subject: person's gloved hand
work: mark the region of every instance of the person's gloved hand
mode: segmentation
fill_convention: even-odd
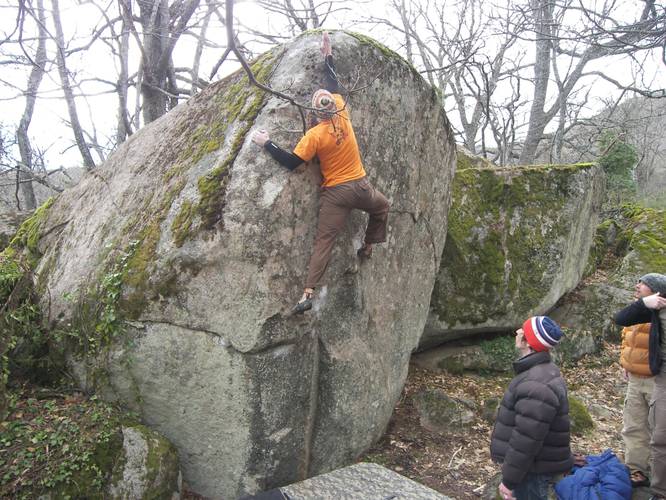
[[[654,294],[643,298],[643,302],[646,307],[650,309],[660,309],[666,307],[666,298],[660,296],[660,294]]]
[[[325,58],[330,55],[332,55],[332,51],[331,44],[328,32],[323,32],[322,37],[322,42],[321,47],[320,49],[323,56]]]
[[[265,143],[270,139],[269,135],[267,131],[262,129],[262,130],[255,131],[253,135],[252,136],[252,140],[253,142],[261,147],[264,147]]]

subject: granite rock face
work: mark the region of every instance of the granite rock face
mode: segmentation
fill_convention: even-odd
[[[185,481],[195,492],[210,497],[231,498],[300,480],[350,462],[381,436],[403,387],[410,355],[422,332],[446,234],[450,187],[456,166],[452,133],[436,92],[402,59],[369,39],[341,32],[331,34],[338,73],[343,83],[365,88],[352,94],[348,103],[361,152],[371,182],[391,200],[388,243],[377,246],[372,259],[359,265],[354,253],[361,243],[367,216],[355,212],[339,237],[312,312],[302,317],[288,317],[289,306],[299,297],[316,227],[318,182],[316,164],[288,172],[249,140],[250,129],[266,128],[275,142],[289,148],[300,139],[301,118],[294,106],[256,90],[240,72],[212,86],[131,137],[100,168],[57,198],[40,227],[38,271],[45,313],[52,325],[71,333],[77,348],[71,351],[71,365],[83,385],[100,389],[106,397],[124,402],[177,447]],[[307,102],[323,78],[318,34],[306,34],[252,63],[257,79]]]
[[[180,473],[178,465],[178,458],[175,448],[166,440],[158,434],[139,424],[132,424],[122,426],[123,443],[122,455],[115,460],[115,466],[112,476],[116,479],[107,486],[107,498],[116,499],[125,499],[180,498]]]
[[[555,320],[566,326],[591,332],[596,338],[618,339],[621,328],[614,324],[613,318],[616,313],[634,300],[633,295],[634,286],[641,275],[652,272],[664,273],[666,269],[666,211],[629,205],[625,205],[609,214],[597,227],[590,271],[591,275],[575,290],[563,297],[555,310],[549,313]]]
[[[512,331],[530,315],[543,314],[553,307],[559,298],[576,286],[583,275],[594,236],[603,192],[603,173],[593,164],[498,168],[460,168],[468,163],[459,150],[459,168],[456,174],[446,242],[430,306],[430,313],[420,347],[425,348],[450,340],[488,331]]]

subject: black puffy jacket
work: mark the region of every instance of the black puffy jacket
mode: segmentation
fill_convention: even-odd
[[[523,480],[526,473],[559,474],[570,470],[573,465],[573,459],[570,448],[570,426],[566,385],[557,366],[552,363],[548,352],[534,352],[514,362],[514,370],[517,374],[510,383],[501,403],[491,438],[491,455],[494,461],[502,463],[502,481],[507,488],[513,489]]]

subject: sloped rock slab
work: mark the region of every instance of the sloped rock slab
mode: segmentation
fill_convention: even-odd
[[[292,500],[336,499],[337,500],[378,500],[382,499],[407,500],[445,500],[449,498],[435,491],[386,468],[377,464],[369,463],[360,463],[312,478],[302,482],[280,488]]]

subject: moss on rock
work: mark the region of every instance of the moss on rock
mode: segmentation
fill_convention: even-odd
[[[181,247],[188,236],[193,223],[194,210],[192,202],[188,200],[185,200],[182,205],[180,210],[174,219],[171,226],[171,230],[173,237],[174,244],[178,247]]]
[[[636,269],[636,273],[655,272],[660,272],[666,269],[666,211],[640,207],[636,205],[625,205],[622,209],[622,215],[627,219],[629,223],[622,236],[626,239],[630,251],[634,252],[632,267]]]
[[[428,430],[438,432],[447,432],[452,427],[471,425],[474,421],[475,417],[471,407],[471,403],[450,397],[441,390],[437,389],[421,391],[414,396],[414,403],[418,412],[421,425]]]
[[[584,403],[579,399],[570,395],[568,399],[569,403],[569,415],[571,426],[571,433],[575,435],[583,435],[586,431],[590,430],[594,427],[594,423],[588,410]]]
[[[512,336],[499,336],[492,339],[483,341],[479,344],[482,351],[488,359],[487,363],[489,368],[496,371],[508,371],[512,369],[513,363],[516,358],[515,338]]]
[[[50,209],[54,202],[54,198],[49,198],[46,202],[37,209],[32,216],[25,221],[19,228],[16,234],[9,244],[9,248],[13,248],[14,251],[19,252],[25,250],[31,266],[34,269],[41,256],[38,246],[41,234],[42,225]]]
[[[581,182],[576,173],[596,168],[593,164],[579,164],[498,168],[464,168],[456,172],[453,187],[452,205],[449,212],[448,231],[439,274],[432,294],[431,307],[440,320],[449,325],[464,324],[473,325],[504,317],[509,310],[528,312],[538,304],[544,296],[544,277],[553,277],[559,272],[563,249],[557,241],[566,238],[571,228],[571,219],[565,215],[564,208],[581,187]]]
[[[41,311],[37,300],[32,272],[37,266],[42,256],[39,246],[45,220],[54,202],[54,198],[50,198],[23,222],[9,244],[0,254],[0,418],[4,416],[7,410],[5,392],[10,370],[22,372],[32,378],[41,378],[46,373],[54,368],[48,355],[47,338],[44,334]]]
[[[237,126],[227,154],[212,170],[198,180],[199,201],[195,208],[201,220],[200,229],[210,230],[221,221],[225,204],[225,195],[227,186],[230,180],[231,167],[243,144],[245,139],[265,101],[265,92],[249,83],[244,73],[227,91],[216,96],[216,105],[219,113],[212,126],[208,127],[206,131],[193,137],[195,146],[192,161],[197,161],[205,153],[218,149],[224,141],[224,135],[235,122]],[[250,65],[257,82],[267,83],[277,55],[275,50],[263,55]]]

